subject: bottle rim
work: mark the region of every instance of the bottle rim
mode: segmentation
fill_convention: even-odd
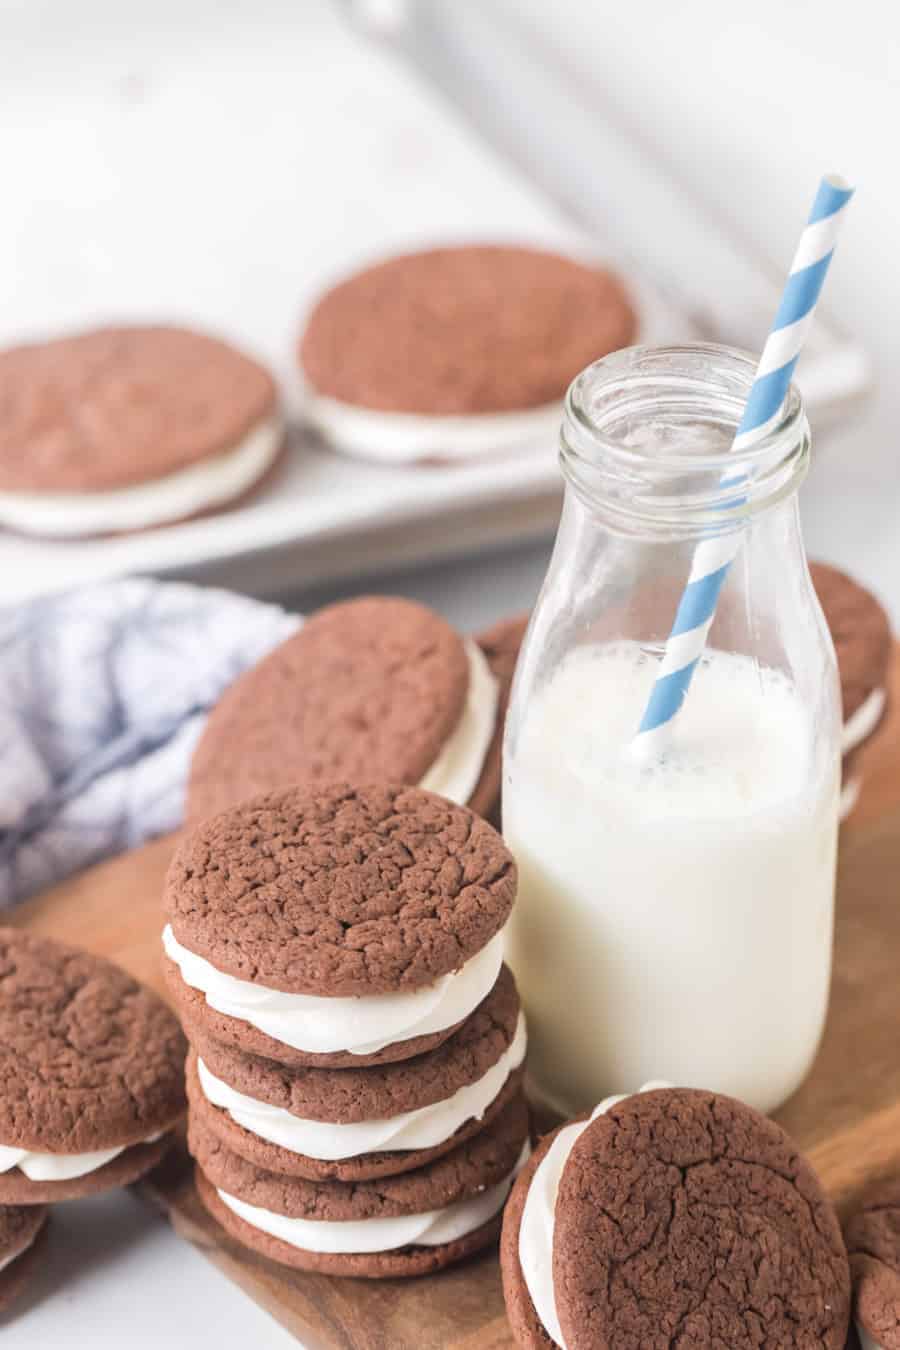
[[[755,376],[757,359],[737,348],[710,342],[655,347],[637,346],[620,350],[588,366],[569,386],[560,438],[560,462],[564,475],[587,504],[607,508],[622,516],[676,526],[694,523],[725,530],[796,491],[808,467],[810,434],[799,390],[793,385],[765,434],[740,450],[730,448]],[[670,444],[634,443],[634,422],[672,418],[681,425],[715,421],[723,448],[686,450]]]

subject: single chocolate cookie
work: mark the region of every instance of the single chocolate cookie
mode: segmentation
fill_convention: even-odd
[[[149,326],[99,329],[55,340],[0,351],[0,523],[28,532],[58,536],[116,533],[179,520],[235,502],[265,477],[282,450],[285,437],[274,381],[265,368],[225,343],[200,333],[172,327]]]
[[[23,1206],[0,1206],[0,1312],[4,1312],[23,1290],[39,1255],[48,1214],[48,1209],[39,1205]]]
[[[863,1207],[846,1223],[845,1234],[853,1282],[854,1316],[860,1329],[879,1350],[900,1350],[900,1182],[894,1180],[869,1193]]]
[[[0,1172],[0,1202],[18,1204],[73,1197],[130,1181],[154,1164],[167,1146],[165,1136],[184,1115],[183,1068],[186,1046],[177,1021],[160,999],[112,964],[94,955],[13,928],[0,928]]]
[[[516,889],[516,865],[496,831],[472,813],[422,790],[393,787],[356,788],[335,786],[271,793],[207,820],[180,843],[166,877],[165,906],[177,941],[224,973],[273,990],[329,997],[394,993],[420,989],[461,968],[499,932],[509,916]]]
[[[500,693],[496,731],[485,758],[481,781],[468,804],[473,811],[487,819],[499,829],[501,816],[502,748],[506,715],[518,656],[530,618],[530,614],[522,614],[499,622],[477,635],[475,639],[484,654],[499,685]]]
[[[493,991],[454,1035],[431,1053],[393,1065],[345,1069],[287,1069],[272,1061],[232,1049],[200,1034],[189,1057],[187,1082],[192,1111],[228,1148],[264,1170],[314,1179],[362,1180],[414,1170],[453,1150],[493,1119],[521,1088],[524,1031],[515,1039],[520,1015],[519,1000],[511,973],[504,967]],[[205,1069],[229,1089],[306,1121],[325,1122],[332,1126],[389,1121],[399,1116],[449,1102],[450,1098],[487,1082],[492,1094],[480,1102],[477,1115],[465,1117],[445,1140],[430,1147],[373,1151],[334,1160],[313,1157],[273,1142],[254,1131],[252,1119],[243,1124],[230,1116],[227,1101],[217,1105],[204,1094],[197,1068],[198,1055]],[[494,1082],[513,1048],[517,1050],[514,1063]]]
[[[471,662],[484,659],[440,617],[422,605],[396,597],[364,597],[324,608],[310,618],[299,631],[231,685],[212,711],[193,755],[187,791],[186,818],[190,826],[261,793],[304,782],[386,782],[420,784],[431,771],[437,781],[424,784],[451,797],[455,784],[465,785],[465,801],[481,815],[494,808],[499,794],[499,746],[503,728],[499,710],[509,683],[493,680],[489,669],[472,671]],[[465,737],[465,746],[446,773],[440,773],[440,757],[456,737]]]
[[[835,645],[840,676],[844,719],[847,723],[874,692],[886,690],[892,643],[890,623],[883,608],[874,595],[846,574],[828,564],[811,562],[810,572]]]
[[[621,281],[612,272],[528,247],[477,245],[441,248],[392,258],[359,272],[327,292],[312,311],[300,344],[300,364],[306,380],[316,393],[345,404],[372,410],[439,416],[504,412],[535,408],[561,400],[571,380],[588,364],[635,339],[636,316]]]
[[[521,1094],[486,1129],[428,1167],[401,1175],[350,1185],[337,1181],[315,1182],[262,1171],[224,1148],[192,1113],[189,1120],[189,1147],[198,1164],[197,1184],[201,1200],[227,1231],[247,1246],[294,1268],[370,1278],[422,1274],[442,1267],[488,1244],[499,1232],[499,1216],[508,1186],[528,1139],[528,1112]],[[344,1239],[350,1247],[357,1241],[369,1250],[334,1250],[339,1241],[331,1239],[332,1251],[303,1249],[257,1226],[225,1202],[220,1193],[259,1212],[249,1217],[278,1224],[278,1216],[313,1223],[346,1224],[359,1227]],[[373,1251],[372,1243],[388,1239],[384,1223],[413,1216],[439,1220],[453,1235],[433,1245],[412,1242]],[[379,1228],[365,1230],[370,1221]],[[473,1226],[465,1232],[467,1219]]]
[[[559,1179],[552,1244],[554,1303],[567,1350],[652,1350],[656,1347],[756,1346],[791,1347],[806,1345],[843,1350],[849,1322],[849,1268],[837,1218],[812,1170],[779,1127],[742,1103],[707,1092],[673,1089],[632,1095],[591,1121],[574,1142]],[[551,1146],[553,1135],[520,1177],[506,1216],[502,1256],[506,1297],[518,1343],[526,1347],[554,1344],[538,1321],[519,1263],[519,1237],[528,1189]]]

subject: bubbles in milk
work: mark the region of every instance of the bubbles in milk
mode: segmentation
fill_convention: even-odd
[[[615,800],[615,813],[637,811],[644,817],[657,815],[720,818],[783,807],[786,801],[801,799],[809,786],[809,737],[805,713],[789,679],[783,673],[740,656],[709,651],[701,661],[664,751],[649,761],[635,750],[634,738],[658,669],[657,658],[633,642],[576,648],[550,687],[536,694],[536,706],[523,731],[524,736],[539,735],[546,748],[551,742],[562,766],[593,792],[609,793]]]

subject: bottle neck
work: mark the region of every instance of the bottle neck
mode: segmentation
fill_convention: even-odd
[[[745,353],[711,344],[682,347],[625,349],[587,368],[569,388],[561,434],[560,461],[565,478],[587,514],[618,534],[674,540],[702,538],[743,529],[750,520],[795,494],[807,470],[810,446],[809,429],[798,392],[792,388],[776,420],[749,448],[734,449],[734,436],[755,375],[755,361]]]

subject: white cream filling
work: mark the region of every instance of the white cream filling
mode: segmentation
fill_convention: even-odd
[[[557,1314],[552,1273],[556,1201],[561,1178],[575,1143],[592,1121],[632,1094],[622,1094],[607,1098],[596,1107],[589,1120],[570,1125],[560,1131],[532,1178],[524,1206],[520,1227],[518,1250],[520,1266],[533,1307],[548,1336],[562,1350],[566,1349]],[[643,1092],[672,1087],[668,1082],[649,1082],[639,1090]]]
[[[237,1091],[211,1073],[202,1060],[198,1059],[198,1075],[204,1095],[214,1105],[225,1110],[237,1124],[261,1138],[291,1152],[322,1160],[333,1161],[379,1152],[432,1148],[449,1140],[467,1120],[481,1119],[508,1079],[524,1060],[527,1040],[524,1015],[520,1014],[513,1042],[479,1081],[461,1088],[445,1100],[386,1119],[346,1123],[323,1122],[301,1118],[280,1107],[264,1103]]]
[[[366,1254],[384,1252],[410,1245],[436,1246],[455,1241],[482,1226],[502,1210],[516,1173],[528,1157],[529,1147],[527,1141],[513,1172],[502,1181],[474,1196],[468,1196],[444,1208],[419,1214],[343,1221],[309,1220],[285,1216],[249,1204],[220,1190],[218,1194],[224,1204],[251,1226],[298,1249],[311,1252],[339,1254]]]
[[[463,711],[456,727],[418,785],[422,789],[437,793],[458,804],[465,805],[471,797],[479,781],[486,756],[495,732],[499,697],[499,685],[481,648],[472,639],[463,639],[469,667],[468,691]]]
[[[887,696],[885,688],[879,688],[872,691],[863,703],[843,725],[841,741],[842,754],[846,754],[856,748],[873,733],[884,711]]]
[[[17,530],[55,537],[69,537],[139,529],[172,522],[221,505],[240,496],[258,480],[276,458],[285,436],[284,418],[280,412],[263,419],[234,446],[218,455],[152,481],[96,492],[0,492],[0,523]]]
[[[862,785],[861,779],[857,778],[851,780],[842,786],[839,807],[839,817],[841,821],[845,820],[854,809],[859,799]]]
[[[856,1327],[861,1350],[882,1350],[881,1345],[873,1339],[863,1327],[861,1323],[857,1320]]]
[[[133,1145],[123,1145],[114,1148],[74,1154],[56,1154],[39,1152],[8,1146],[0,1146],[0,1174],[17,1167],[29,1180],[45,1182],[63,1181],[83,1176],[99,1169]],[[166,1131],[160,1131],[140,1142],[148,1144],[159,1140]]]
[[[347,453],[388,463],[401,464],[431,458],[459,460],[481,455],[506,452],[523,446],[545,442],[550,449],[556,445],[563,408],[562,400],[528,409],[501,412],[451,415],[433,415],[375,410],[326,397],[310,390],[304,407],[308,419],[332,445]]]
[[[3,1254],[0,1258],[0,1273],[4,1270],[33,1245],[42,1229],[44,1224],[41,1224],[38,1229],[22,1242],[19,1246],[10,1251]]]
[[[167,956],[178,966],[184,982],[203,993],[210,1007],[227,1016],[247,1022],[279,1042],[306,1053],[322,1054],[340,1052],[369,1056],[394,1043],[443,1031],[466,1018],[490,991],[496,981],[503,959],[504,935],[502,931],[460,969],[417,991],[352,997],[327,997],[280,992],[227,975],[199,956],[180,945],[168,924],[161,937]]]

